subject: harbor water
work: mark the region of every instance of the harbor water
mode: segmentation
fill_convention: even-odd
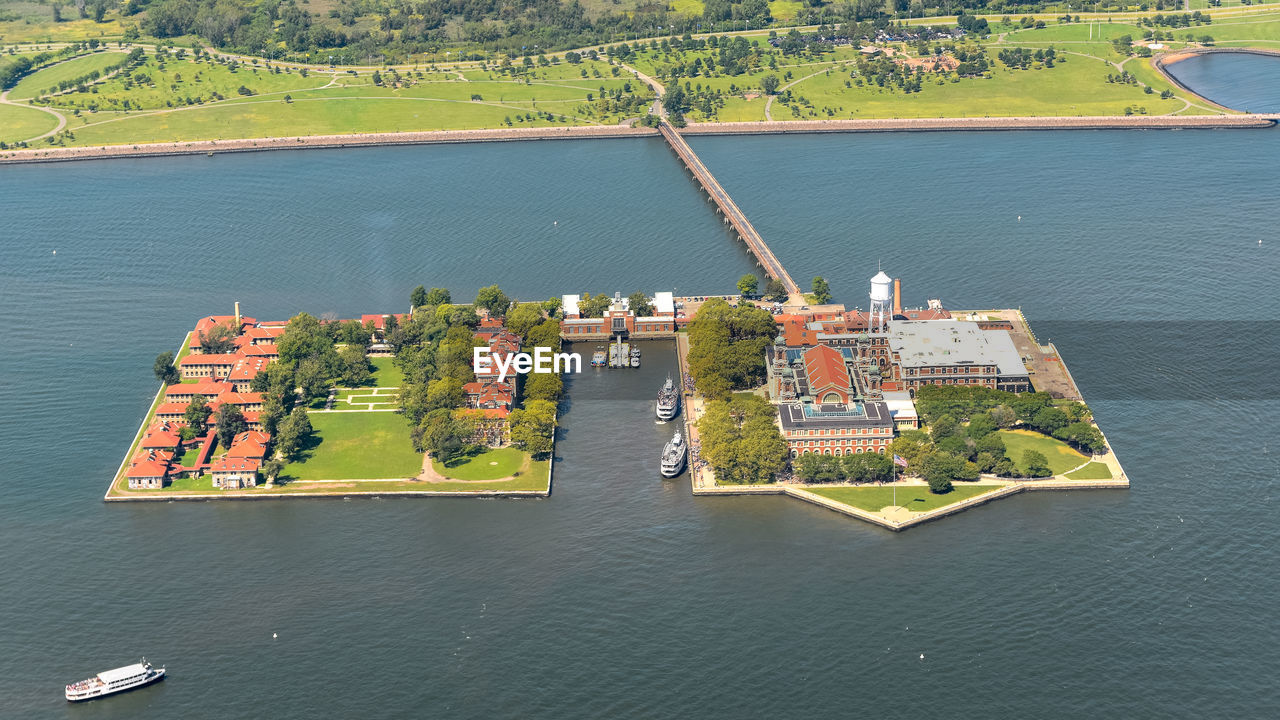
[[[0,716],[20,718],[609,717],[1273,717],[1280,644],[1266,612],[1280,592],[1276,573],[1280,406],[1276,380],[1280,130],[955,133],[698,138],[691,143],[801,285],[823,274],[841,302],[865,306],[867,280],[879,265],[902,280],[909,305],[939,297],[949,308],[1022,307],[1041,339],[1056,344],[1131,477],[1132,490],[1024,494],[896,535],[785,497],[692,498],[687,479],[659,480],[658,455],[672,428],[654,422],[654,394],[675,364],[670,344],[646,344],[640,369],[592,369],[568,379],[552,497],[535,500],[414,499],[105,504],[100,499],[156,389],[150,365],[203,315],[229,312],[237,299],[252,318],[403,311],[414,285],[447,286],[463,301],[491,282],[523,300],[575,292],[727,293],[754,264],[657,138],[265,153],[8,167],[0,169],[0,483],[0,570]],[[163,684],[83,706],[66,704],[62,684],[145,656],[170,672]]]

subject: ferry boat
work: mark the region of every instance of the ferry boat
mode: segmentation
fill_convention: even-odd
[[[681,395],[672,378],[669,374],[666,382],[659,391],[656,404],[656,415],[659,420],[666,421],[673,420],[679,413]]]
[[[663,478],[673,478],[679,475],[685,467],[688,450],[681,433],[677,430],[670,441],[665,445],[662,453],[660,471]]]
[[[90,700],[148,685],[165,677],[165,667],[155,668],[143,658],[139,663],[101,672],[95,676],[79,682],[67,685],[65,689],[65,696],[68,701],[75,702]]]
[[[605,353],[602,349],[598,349],[594,352],[591,364],[593,366],[599,367],[605,365],[606,359]]]
[[[632,367],[640,367],[641,352],[638,347],[632,346],[630,354],[630,362]]]

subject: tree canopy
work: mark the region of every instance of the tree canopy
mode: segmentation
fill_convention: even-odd
[[[777,334],[777,327],[772,316],[768,311],[749,305],[731,307],[724,299],[716,298],[704,303],[688,327],[690,350],[688,357],[689,370],[699,391],[709,398],[723,400],[733,389],[754,387],[765,380],[765,348],[772,343]]]
[[[718,483],[737,484],[751,484],[771,482],[787,465],[788,447],[775,422],[776,411],[764,398],[754,395],[738,395],[729,400],[712,400],[697,424],[701,443],[701,454],[715,472]]]

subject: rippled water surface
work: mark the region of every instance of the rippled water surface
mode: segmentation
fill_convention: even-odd
[[[1261,113],[1280,113],[1280,56],[1245,53],[1213,53],[1193,57],[1168,66],[1168,71],[1182,83],[1210,100],[1235,109]]]
[[[580,291],[726,292],[753,265],[663,145],[649,139],[292,152],[16,167],[0,169],[0,510],[0,717],[714,717],[1272,717],[1280,652],[1268,611],[1280,593],[1276,572],[1276,356],[1280,131],[950,133],[696,139],[693,144],[799,282],[823,273],[841,301],[861,305],[877,262],[902,279],[911,305],[939,296],[951,307],[1022,306],[1039,334],[1056,342],[1134,481],[1131,491],[1022,495],[897,535],[785,498],[693,499],[686,482],[659,482],[655,460],[669,429],[651,422],[651,397],[674,363],[668,350],[650,346],[639,372],[588,372],[571,380],[549,500],[290,501],[105,506],[100,498],[155,388],[150,364],[203,314],[228,311],[236,299],[252,317],[402,310],[413,285],[448,285],[460,299],[493,280],[523,299]],[[60,685],[144,653],[172,671],[162,685],[86,706],[67,706]]]

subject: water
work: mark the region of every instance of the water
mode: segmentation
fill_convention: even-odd
[[[1210,100],[1231,108],[1258,113],[1280,113],[1280,94],[1276,88],[1276,78],[1280,71],[1280,57],[1245,53],[1212,53],[1193,57],[1168,66],[1168,71],[1184,84]]]
[[[493,280],[518,297],[620,290],[726,291],[752,265],[663,145],[645,140],[480,145],[260,154],[4,168],[0,257],[0,479],[4,490],[0,531],[0,717],[827,717],[858,710],[887,717],[1271,717],[1280,653],[1266,610],[1280,594],[1276,573],[1277,381],[1276,208],[1280,131],[907,134],[696,139],[694,146],[800,282],[824,273],[842,301],[861,305],[877,262],[903,279],[909,303],[938,295],[952,307],[1022,305],[1039,334],[1053,336],[1133,480],[1132,491],[1025,494],[897,535],[785,498],[692,498],[687,480],[659,481],[656,457],[671,428],[652,422],[652,396],[673,363],[669,351],[649,346],[639,371],[588,371],[570,380],[551,498],[536,500],[386,500],[104,505],[99,499],[155,389],[150,364],[203,314],[228,311],[237,298],[252,317],[399,310],[415,284],[448,285],[460,299]],[[145,653],[173,673],[159,686],[83,707],[64,703],[60,684]]]

